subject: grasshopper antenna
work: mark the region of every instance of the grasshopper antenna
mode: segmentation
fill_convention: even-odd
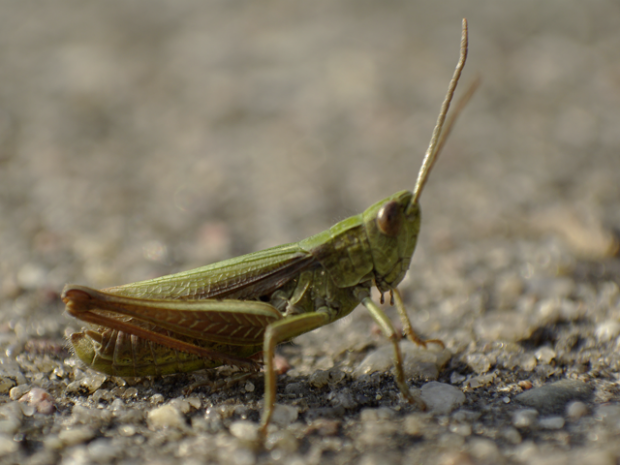
[[[418,176],[409,207],[416,205],[434,164],[450,133],[459,114],[465,106],[479,85],[480,79],[476,79],[468,89],[464,96],[458,102],[454,111],[448,121],[444,131],[444,123],[456,88],[466,61],[468,49],[468,31],[467,20],[463,18],[460,52],[460,58],[449,85],[447,93],[442,105],[435,127]]]

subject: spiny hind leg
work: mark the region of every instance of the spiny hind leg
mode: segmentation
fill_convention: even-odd
[[[276,394],[276,371],[274,367],[274,359],[275,347],[280,343],[317,328],[325,325],[332,321],[332,318],[328,312],[318,311],[289,317],[270,324],[265,331],[263,351],[264,358],[265,384],[264,404],[260,426],[260,432],[265,435],[274,410]]]

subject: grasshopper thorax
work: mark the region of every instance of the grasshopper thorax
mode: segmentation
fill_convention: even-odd
[[[417,203],[411,203],[413,192],[401,191],[369,207],[363,214],[363,222],[370,245],[373,263],[373,270],[376,286],[380,291],[385,292],[397,286],[403,279],[409,267],[415,248],[420,228],[420,209]]]

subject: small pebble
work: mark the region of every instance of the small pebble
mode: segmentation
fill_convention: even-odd
[[[120,435],[126,437],[130,437],[136,434],[137,431],[135,426],[131,425],[121,425],[118,429]]]
[[[427,427],[426,423],[423,419],[420,414],[412,414],[405,417],[404,422],[404,432],[409,435],[414,437],[418,436],[422,436]]]
[[[75,405],[72,410],[72,413],[68,423],[71,425],[75,425],[80,424],[97,427],[108,424],[112,421],[114,413],[108,409],[88,408],[81,405]]]
[[[371,421],[375,421],[390,420],[396,417],[396,412],[392,409],[385,407],[381,407],[379,408],[366,408],[361,411],[360,416],[360,421],[364,422]]]
[[[276,450],[283,451],[289,454],[293,453],[297,451],[299,447],[299,443],[293,434],[286,430],[280,430],[268,435],[268,436],[265,442],[265,448],[268,450]]]
[[[450,378],[450,383],[453,384],[459,384],[466,380],[467,379],[466,376],[463,375],[457,372],[452,372]]]
[[[589,413],[589,409],[583,402],[577,401],[573,401],[568,404],[566,408],[566,414],[570,419],[575,420],[585,416]]]
[[[93,373],[95,374],[85,376],[72,382],[67,386],[66,391],[68,393],[79,393],[85,390],[90,394],[94,393],[107,380],[107,376],[99,373]]]
[[[559,429],[563,428],[565,422],[563,417],[559,416],[546,416],[548,417],[543,417],[538,420],[538,424],[541,428],[548,429]]]
[[[533,427],[536,423],[539,414],[537,410],[533,409],[523,409],[517,411],[513,413],[512,420],[513,425],[517,428],[529,428]]]
[[[308,380],[308,384],[315,388],[320,389],[328,385],[329,379],[329,375],[328,371],[322,370],[317,370],[313,372]]]
[[[129,399],[136,398],[138,394],[138,389],[134,387],[129,387],[122,393],[121,397],[126,400]]]
[[[497,376],[497,374],[495,371],[490,373],[480,375],[469,378],[465,383],[468,387],[474,389],[490,385],[494,382]]]
[[[341,421],[332,419],[318,418],[310,423],[305,430],[305,434],[308,435],[314,433],[318,434],[320,436],[332,436],[337,435],[340,431],[342,423]]]
[[[524,354],[519,360],[519,365],[524,371],[529,372],[533,371],[536,367],[538,363],[537,362],[536,357],[532,354]]]
[[[232,423],[229,428],[230,433],[236,438],[248,443],[257,443],[260,439],[259,428],[257,424],[253,422],[245,420],[239,420]]]
[[[515,396],[514,400],[521,404],[535,409],[542,413],[549,414],[560,414],[564,413],[566,405],[573,400],[578,400],[582,401],[591,399],[593,388],[589,385],[583,382],[575,380],[563,380],[557,382],[548,384],[526,391]]]
[[[545,346],[538,349],[535,353],[535,358],[540,362],[545,364],[549,364],[552,360],[556,358],[557,354],[554,350],[549,347]]]
[[[539,302],[537,307],[536,314],[536,319],[539,326],[549,325],[558,322],[561,316],[561,308],[559,299],[553,298],[549,298],[551,299],[546,299]]]
[[[114,446],[112,440],[105,438],[97,438],[87,445],[88,454],[93,462],[102,463],[110,463],[123,451]]]
[[[484,438],[475,437],[471,439],[468,445],[469,453],[481,463],[498,464],[503,460],[498,447],[492,440]]]
[[[19,387],[17,381],[14,376],[7,374],[0,373],[0,394],[4,394],[8,393],[17,387]],[[15,400],[17,399],[12,399]]]
[[[92,439],[95,435],[95,431],[91,428],[87,426],[82,426],[61,431],[58,435],[58,439],[66,446],[72,446],[86,442]]]
[[[190,404],[186,399],[182,397],[178,397],[169,401],[168,405],[172,406],[183,414],[185,414],[189,413],[191,409],[191,405]]]
[[[151,430],[155,430],[165,428],[173,428],[182,429],[186,426],[184,418],[180,410],[172,405],[168,404],[149,411],[147,415],[147,422]]]
[[[149,400],[152,404],[159,404],[164,402],[165,400],[164,396],[162,394],[156,393],[151,396]]]
[[[428,380],[437,378],[441,369],[450,360],[452,353],[447,349],[441,349],[430,344],[428,349],[421,348],[407,340],[400,341],[400,346],[403,358],[403,367],[406,379],[421,379]],[[389,343],[368,354],[364,360],[357,366],[353,373],[353,377],[357,378],[362,375],[377,372],[387,372],[393,370],[393,347]]]
[[[58,435],[50,434],[43,438],[43,445],[46,450],[56,451],[64,448],[65,446],[61,439],[60,439]]]
[[[481,417],[482,413],[478,411],[471,410],[465,409],[460,409],[452,414],[452,419],[456,421],[463,422],[472,422],[477,420]]]
[[[449,413],[464,403],[466,399],[465,396],[461,390],[449,384],[432,381],[421,387],[421,397],[431,412],[437,414],[445,414]]]
[[[482,354],[472,354],[467,356],[466,362],[471,369],[477,373],[480,374],[488,372],[491,367],[491,361],[486,355]]]
[[[190,407],[197,410],[201,408],[202,404],[200,398],[195,396],[192,396],[185,399],[187,403],[188,403]]]
[[[19,400],[19,402],[23,402],[33,407],[39,413],[47,415],[52,414],[55,410],[54,400],[52,396],[46,391],[42,389],[37,387],[33,387],[29,392],[22,396]]]
[[[390,421],[368,421],[362,423],[363,429],[362,433],[356,437],[356,440],[359,448],[372,448],[381,446],[385,444],[396,434],[399,429],[399,427],[397,423]]]
[[[449,430],[451,432],[460,436],[465,436],[463,437],[470,436],[472,433],[472,426],[466,423],[455,423],[450,425]]]
[[[507,426],[501,430],[501,436],[511,444],[516,445],[522,443],[522,436],[515,427]]]
[[[608,320],[601,323],[596,327],[595,331],[595,335],[598,341],[598,342],[602,343],[610,341],[620,335],[620,322],[613,320]]]
[[[272,423],[281,427],[285,427],[297,420],[299,413],[299,409],[293,406],[284,404],[275,404],[273,414],[271,420]]]
[[[303,397],[307,395],[309,391],[308,390],[308,386],[306,383],[298,382],[290,382],[285,387],[285,392],[288,396],[295,397]]]
[[[9,394],[10,398],[15,401],[18,400],[24,395],[31,389],[31,386],[27,384],[22,384],[24,385],[19,385],[14,387],[10,389]],[[2,392],[2,389],[0,389],[0,392]]]

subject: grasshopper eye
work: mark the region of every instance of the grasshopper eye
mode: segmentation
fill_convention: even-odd
[[[377,225],[382,233],[390,237],[394,237],[398,235],[402,221],[402,217],[400,213],[400,205],[395,201],[390,201],[383,205],[379,211],[377,217]]]

